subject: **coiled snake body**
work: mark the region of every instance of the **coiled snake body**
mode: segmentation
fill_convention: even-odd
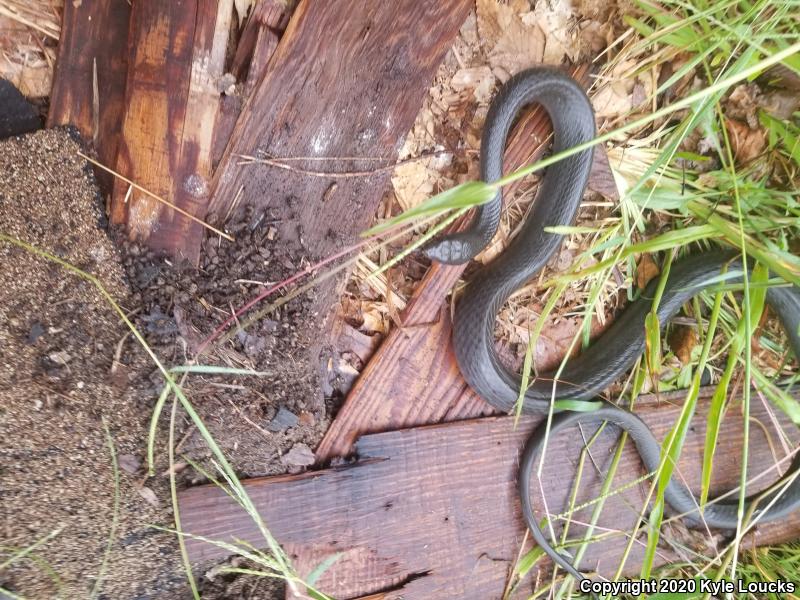
[[[494,351],[493,327],[498,311],[511,294],[534,277],[558,249],[563,236],[545,231],[547,227],[573,224],[587,182],[592,160],[592,150],[582,151],[551,165],[544,174],[532,209],[517,236],[500,256],[476,273],[456,307],[454,322],[454,347],[459,367],[469,385],[483,398],[501,411],[510,412],[517,400],[522,380],[503,365]],[[592,105],[578,84],[562,72],[544,67],[521,72],[506,83],[493,102],[488,113],[481,146],[481,178],[489,183],[502,177],[503,154],[508,133],[522,107],[535,101],[545,108],[554,126],[553,154],[592,139],[596,133]],[[633,365],[645,348],[645,316],[651,311],[655,281],[635,300],[595,342],[578,357],[570,360],[554,385],[552,374],[544,374],[525,392],[522,412],[537,414],[548,413],[552,399],[592,400]],[[740,277],[744,265],[729,253],[715,251],[698,254],[673,264],[657,310],[660,324],[666,325],[683,304],[725,271],[728,277]],[[628,432],[649,472],[659,467],[661,447],[645,423],[631,412],[601,400],[600,408],[591,412],[560,411],[551,422],[550,435],[581,423],[607,421]],[[466,231],[445,236],[425,251],[431,258],[450,264],[465,263],[481,251],[495,235],[503,201],[499,191],[494,199],[476,209],[474,218]],[[696,498],[684,484],[672,480],[665,490],[665,501],[691,523],[723,529],[737,528],[738,497],[707,504],[700,515]],[[530,489],[531,472],[545,441],[545,424],[535,430],[522,453],[519,486],[523,515],[537,543],[564,569],[579,579],[583,578],[566,557],[554,549],[539,527],[533,511]],[[800,291],[794,287],[770,287],[766,300],[781,322],[795,355],[800,357]],[[800,506],[800,477],[788,482],[800,465],[797,458],[772,493],[759,499],[759,506],[767,506],[779,492],[783,492],[760,521],[776,520]]]

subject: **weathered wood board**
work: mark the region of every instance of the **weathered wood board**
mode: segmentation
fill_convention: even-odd
[[[211,156],[216,121],[219,113],[220,81],[224,71],[229,29],[233,13],[233,0],[177,0],[173,2],[134,2],[131,18],[129,71],[126,86],[122,137],[116,159],[116,171],[154,194],[195,216],[204,216],[208,202],[211,176]],[[124,181],[116,180],[111,207],[111,221],[116,224],[126,224],[131,237],[144,241],[153,249],[167,253],[179,260],[183,258],[196,263],[203,233],[202,226],[146,194],[130,188]]]
[[[47,123],[48,127],[74,125],[86,141],[94,145],[101,163],[110,166],[115,164],[124,110],[125,89],[128,67],[128,33],[131,8],[129,3],[116,0],[84,0],[80,2],[64,2],[62,26]],[[113,181],[111,174],[98,169],[96,173],[102,192],[108,196],[111,192]]]
[[[221,100],[220,113],[215,133],[212,154],[212,169],[216,170],[229,143],[243,105],[263,76],[292,15],[295,5],[294,1],[280,0],[261,0],[254,7],[243,28],[230,69],[231,73],[239,84],[237,91],[231,95],[226,94]]]
[[[319,583],[322,590],[341,600],[382,592],[385,599],[430,600],[458,598],[480,600],[499,599],[525,535],[516,490],[519,451],[539,418],[524,418],[517,429],[511,417],[493,417],[363,436],[355,446],[359,460],[354,465],[298,475],[250,480],[244,484],[269,528],[293,557],[304,556],[301,573],[305,575],[331,554],[343,553]],[[241,539],[259,545],[259,533],[250,519],[220,490],[209,485],[183,491],[179,499],[185,531],[219,540]],[[591,545],[581,565],[605,576],[612,576],[628,538],[613,533],[634,530],[648,487],[642,483],[607,498],[596,532],[608,536],[600,543]],[[570,435],[562,434],[550,443],[541,481],[551,515],[565,509],[583,442],[577,428]],[[711,492],[725,491],[739,483],[742,420],[736,408],[731,408],[720,433]],[[765,427],[751,427],[749,473],[765,473],[783,456],[775,423],[762,402],[754,399],[751,415]],[[608,427],[592,447],[576,505],[596,496],[611,458],[617,433]],[[679,474],[694,490],[699,488],[707,402],[702,402],[683,448]],[[680,406],[674,394],[659,401],[651,398],[638,411],[661,440],[678,417]],[[758,527],[757,543],[772,543],[800,536],[800,514],[773,524]],[[687,543],[687,533],[680,523],[666,526],[657,559],[659,563],[681,559],[680,550],[669,542]],[[638,456],[631,444],[627,445],[612,490],[634,481],[642,472]],[[187,538],[189,556],[195,561],[222,557],[223,552],[215,546]],[[625,572],[637,574],[644,551],[644,533],[635,542]],[[589,522],[592,506],[574,513],[570,533],[578,538],[585,531],[576,523]],[[800,441],[797,428],[780,421],[791,448]],[[763,488],[778,476],[772,470],[752,490]],[[695,532],[692,538],[696,551],[704,534]],[[534,490],[538,510],[543,507],[538,488]],[[530,580],[522,587],[531,592]],[[588,440],[592,430],[582,432]]]
[[[399,0],[395,2],[364,2],[360,0],[341,0],[321,3],[303,0],[298,5],[264,73],[244,107],[217,173],[210,210],[223,218],[233,208],[251,205],[270,210],[280,223],[282,241],[301,244],[312,257],[323,257],[353,242],[373,217],[390,175],[386,170],[369,176],[342,178],[315,177],[261,164],[241,165],[241,155],[255,156],[264,153],[276,157],[309,158],[310,162],[296,161],[291,164],[315,170],[361,171],[375,168],[377,158],[391,164],[420,107],[437,68],[474,3],[468,0]],[[327,310],[332,303],[332,285],[318,290],[320,310]],[[340,160],[320,166],[319,158],[364,157],[368,161]]]

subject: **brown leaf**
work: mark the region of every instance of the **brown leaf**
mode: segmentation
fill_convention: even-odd
[[[752,129],[746,124],[732,119],[726,119],[726,125],[730,138],[735,160],[739,163],[748,163],[760,155],[764,150],[766,146],[766,136],[762,128]]]
[[[800,95],[796,91],[778,90],[774,90],[762,96],[761,105],[767,113],[777,119],[786,120],[790,119],[794,113],[800,110]]]
[[[451,81],[451,85],[457,92],[469,91],[473,94],[476,100],[480,104],[488,104],[491,99],[493,90],[495,85],[495,77],[488,65],[466,68],[461,69],[455,73]]]
[[[639,289],[644,289],[651,280],[660,274],[660,270],[650,254],[642,254],[637,264],[636,275],[636,284]]]
[[[489,63],[495,75],[503,81],[525,68],[542,62],[545,52],[545,35],[540,26],[528,18],[527,23],[521,9],[525,10],[525,2],[514,5],[501,4],[495,0],[477,0],[478,27],[484,47],[488,49]]]
[[[599,145],[595,147],[591,169],[588,184],[589,189],[600,194],[608,200],[617,201],[620,199],[620,193],[610,165],[606,149],[604,145]]]
[[[543,57],[543,62],[547,64],[560,64],[566,55],[570,62],[574,62],[578,59],[581,39],[576,33],[577,20],[573,12],[573,3],[569,0],[549,0],[545,2],[536,2],[533,11],[522,16],[522,22],[529,26],[536,25],[543,35],[545,42]]]
[[[684,326],[674,326],[668,338],[668,343],[673,352],[683,365],[690,364],[692,350],[697,345],[698,341],[697,335],[695,331],[692,327]]]

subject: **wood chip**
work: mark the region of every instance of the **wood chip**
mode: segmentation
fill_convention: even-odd
[[[643,254],[640,258],[637,264],[636,277],[636,284],[639,289],[644,289],[651,280],[660,274],[660,270],[650,254]]]
[[[118,463],[120,468],[127,473],[134,474],[138,472],[140,468],[142,463],[139,457],[131,454],[121,454],[118,458]]]
[[[160,503],[154,491],[146,486],[136,488],[138,492],[142,497],[146,501],[152,506],[157,508],[160,507]]]
[[[288,467],[305,467],[313,465],[317,459],[309,446],[303,443],[296,443],[288,453],[281,457],[281,462]]]

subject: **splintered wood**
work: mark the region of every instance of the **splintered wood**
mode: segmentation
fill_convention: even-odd
[[[372,219],[390,175],[386,169],[369,176],[337,178],[314,176],[245,160],[241,157],[293,157],[293,165],[324,171],[333,170],[320,159],[360,157],[334,161],[336,171],[364,171],[393,163],[405,135],[412,125],[437,68],[473,4],[467,0],[372,2],[344,0],[326,3],[300,2],[265,72],[242,111],[215,178],[215,191],[210,210],[221,217],[244,205],[267,209],[280,223],[282,241],[301,244],[314,257],[326,256],[352,243]],[[330,306],[332,285],[317,291],[321,306]]]
[[[131,62],[126,89],[126,108],[116,169],[137,184],[195,216],[203,218],[210,193],[211,152],[221,90],[217,89],[224,71],[233,0],[197,0],[183,3],[134,3],[131,19]],[[112,223],[126,224],[132,237],[145,240],[153,248],[197,263],[203,227],[150,196],[129,188],[127,183],[118,180],[115,184],[111,208]]]
[[[233,30],[234,0],[188,0],[170,3],[117,3],[106,0],[87,0],[82,3],[67,3],[58,69],[63,72],[56,88],[52,124],[76,124],[87,139],[95,142],[101,162],[166,202],[135,189],[119,178],[114,183],[110,211],[113,223],[126,225],[130,235],[167,254],[197,262],[202,234],[200,225],[169,207],[169,203],[202,220],[210,208],[220,218],[243,206],[268,207],[284,228],[284,238],[301,242],[312,256],[322,256],[352,241],[372,217],[390,174],[384,170],[375,176],[332,181],[257,164],[242,165],[241,155],[321,158],[366,157],[370,163],[339,162],[339,168],[374,168],[376,158],[390,165],[416,114],[437,68],[473,3],[466,1],[365,3],[353,0],[324,3],[266,0],[256,3],[235,44],[228,37]],[[424,22],[424,35],[411,35]]]
[[[131,9],[129,3],[115,0],[84,0],[80,2],[65,2],[63,18],[47,126],[74,125],[85,139],[92,143],[97,152],[99,161],[108,167],[115,164],[121,131],[125,97],[125,85],[128,69],[128,31]],[[112,176],[108,172],[97,170],[97,179],[104,194],[110,194],[113,184]]]

